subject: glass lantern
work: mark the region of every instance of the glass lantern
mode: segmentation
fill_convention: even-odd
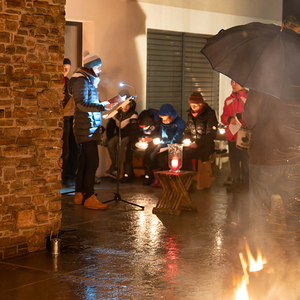
[[[170,172],[180,172],[180,170],[182,166],[182,156],[183,146],[182,144],[178,144],[174,143],[176,144],[168,144],[168,163],[170,170]]]

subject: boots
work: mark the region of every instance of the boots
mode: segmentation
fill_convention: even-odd
[[[132,163],[124,163],[124,172],[123,176],[120,181],[122,183],[129,183],[134,179],[135,175],[133,170],[133,166]]]
[[[106,204],[104,204],[99,201],[98,200],[95,195],[92,195],[84,201],[84,207],[89,209],[100,210],[104,210],[108,208],[108,205]]]
[[[151,184],[151,187],[157,187],[162,188],[162,186],[158,177],[156,173],[157,172],[161,170],[159,169],[155,169],[157,170],[153,170],[153,172],[155,179],[154,183]]]
[[[212,181],[216,180],[215,179],[215,177],[212,177],[211,162],[210,160],[205,162],[203,162],[200,160],[198,160],[198,169],[196,177],[197,177],[197,187],[196,185],[197,190],[201,190],[205,188],[209,188],[211,185]]]
[[[83,193],[79,192],[75,192],[74,203],[74,204],[78,204],[79,205],[83,203]]]

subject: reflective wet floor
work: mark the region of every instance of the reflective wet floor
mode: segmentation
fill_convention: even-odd
[[[300,286],[299,239],[297,235],[286,230],[280,217],[272,220],[272,226],[267,230],[260,231],[249,225],[247,192],[229,192],[223,184],[226,180],[226,163],[221,170],[214,167],[213,171],[216,178],[210,189],[202,190],[191,189],[189,193],[191,200],[197,207],[197,211],[182,211],[180,215],[153,214],[152,210],[162,193],[162,189],[142,185],[142,178],[136,178],[134,182],[129,184],[120,184],[121,199],[129,202],[115,201],[116,183],[107,178],[103,178],[100,184],[95,185],[97,196],[100,201],[114,200],[108,203],[109,209],[105,211],[95,211],[86,209],[80,205],[74,206],[72,190],[62,189],[62,200],[63,212],[61,242],[61,253],[53,256],[49,250],[28,254],[24,256],[0,261],[0,300],[44,300],[63,299],[70,300],[119,299],[152,299],[185,300],[189,299],[220,300],[235,299],[235,284],[243,275],[239,254],[245,252],[245,242],[247,241],[256,258],[257,248],[267,260],[263,270],[249,276],[253,285],[248,287],[253,299],[300,299]],[[131,202],[144,207],[144,209],[130,204]]]

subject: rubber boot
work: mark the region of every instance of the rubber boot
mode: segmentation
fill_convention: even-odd
[[[79,192],[75,192],[74,203],[74,204],[78,204],[79,205],[83,203],[83,197],[84,199],[83,193]]]
[[[162,188],[162,186],[158,177],[156,173],[157,172],[161,170],[159,169],[155,169],[157,170],[153,170],[154,178],[155,178],[154,183],[151,184],[151,187],[157,187]]]
[[[106,204],[104,204],[99,201],[98,200],[95,195],[92,195],[84,201],[84,207],[88,208],[89,209],[100,210],[104,210],[108,208],[108,205]]]

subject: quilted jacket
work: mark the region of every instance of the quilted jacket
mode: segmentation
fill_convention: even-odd
[[[88,71],[90,70],[85,68],[79,68],[73,75],[70,80],[69,85],[70,92],[73,96],[75,101],[75,116],[74,133],[77,144],[90,141],[100,141],[102,137],[101,114],[100,112],[105,110],[104,106],[100,103],[97,91],[93,84],[93,81],[96,77]]]

